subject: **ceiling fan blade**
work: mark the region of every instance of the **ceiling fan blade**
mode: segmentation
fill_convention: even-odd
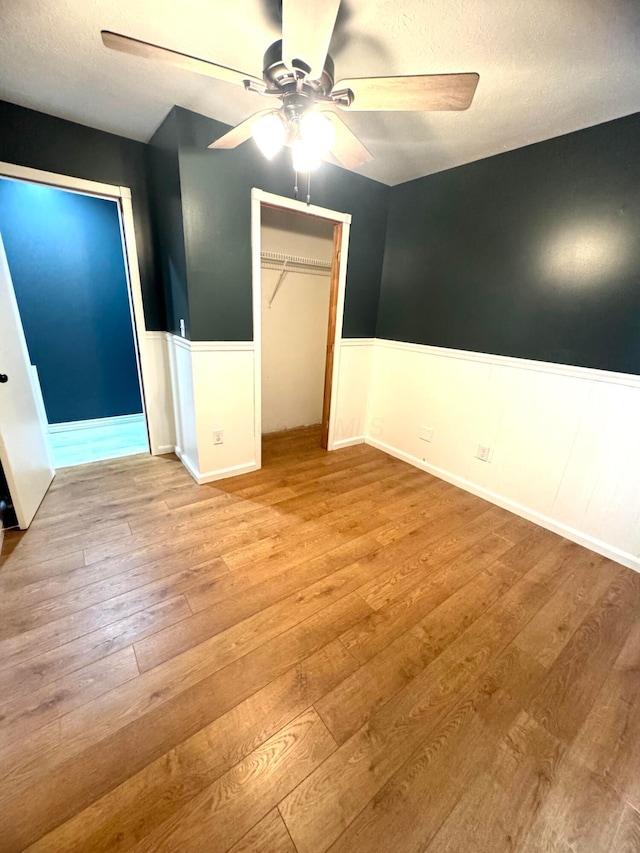
[[[471,105],[479,79],[478,73],[453,74],[344,79],[335,84],[333,94],[349,89],[353,95],[353,101],[350,106],[338,104],[345,109],[365,111],[440,111],[465,110]]]
[[[247,140],[252,136],[252,128],[255,122],[263,116],[273,112],[273,110],[263,110],[254,114],[243,121],[208,146],[211,149],[221,149],[225,150],[235,148]]]
[[[335,130],[335,140],[330,153],[346,168],[355,169],[373,160],[373,156],[359,139],[336,113],[332,109],[320,110],[331,122]]]
[[[104,30],[101,33],[104,45],[108,48],[147,59],[159,60],[185,70],[209,76],[219,80],[243,86],[247,80],[253,87],[263,91],[265,86],[263,81],[249,74],[185,54],[112,32]]]
[[[340,0],[287,0],[283,0],[282,5],[283,34],[282,51],[283,61],[291,70],[294,66],[294,60],[299,60],[310,68],[309,77],[314,80],[321,77],[340,5]]]

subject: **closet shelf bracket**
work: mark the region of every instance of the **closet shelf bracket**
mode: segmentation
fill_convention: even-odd
[[[286,276],[288,271],[287,266],[288,261],[285,260],[279,277],[273,292],[270,299],[268,303],[268,308],[270,309],[278,291],[284,280]]]

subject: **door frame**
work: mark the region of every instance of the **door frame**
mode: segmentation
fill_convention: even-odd
[[[263,206],[275,208],[324,220],[334,224],[334,243],[332,259],[332,289],[337,288],[337,295],[330,308],[323,404],[323,421],[328,407],[329,411],[326,450],[334,450],[337,421],[338,389],[340,370],[341,349],[349,238],[352,215],[301,202],[254,188],[251,192],[252,299],[254,354],[254,435],[256,467],[260,468],[262,464],[262,391],[261,387],[262,367],[262,332],[261,327],[262,311],[261,246],[261,212]],[[333,341],[330,331],[333,323]],[[330,309],[335,305],[335,313]]]
[[[147,351],[146,329],[133,214],[131,191],[129,187],[110,185],[0,161],[0,177],[49,186],[80,194],[116,201],[119,218],[128,297],[134,341],[134,349],[142,404],[151,454],[156,454],[160,451],[154,445],[151,437],[157,434],[152,421],[152,407],[147,406],[146,393],[153,397],[154,374],[152,362]]]

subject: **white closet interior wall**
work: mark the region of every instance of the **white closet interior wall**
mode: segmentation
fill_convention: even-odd
[[[330,288],[330,265],[332,257],[333,223],[270,208],[262,208],[262,251],[326,261],[328,268],[321,275],[315,270],[308,272],[294,266],[287,272],[270,306],[270,302],[281,275],[282,263],[262,265],[262,432],[267,433],[321,423],[322,413]]]

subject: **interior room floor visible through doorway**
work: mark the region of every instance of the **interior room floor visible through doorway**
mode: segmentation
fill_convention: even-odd
[[[63,468],[97,461],[149,452],[147,431],[144,414],[140,414],[117,418],[98,419],[93,424],[90,420],[77,425],[54,425],[50,430],[50,440],[54,469]]]

